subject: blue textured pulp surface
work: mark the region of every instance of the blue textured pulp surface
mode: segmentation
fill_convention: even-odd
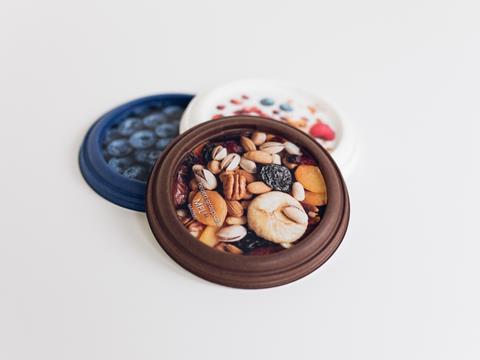
[[[79,156],[80,168],[86,181],[95,191],[108,200],[123,207],[139,211],[145,211],[145,202],[146,180],[156,160],[163,150],[178,133],[178,123],[183,111],[193,97],[189,94],[162,94],[137,99],[121,105],[107,113],[97,120],[88,131],[81,148]],[[156,128],[161,124],[167,125],[157,135]]]

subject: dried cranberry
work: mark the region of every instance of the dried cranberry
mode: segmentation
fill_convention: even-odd
[[[289,163],[292,163],[302,165],[317,165],[317,163],[313,158],[308,155],[304,154],[300,155],[288,155],[286,159]]]
[[[224,143],[224,147],[226,148],[228,153],[232,153],[243,154],[244,152],[244,151],[243,147],[233,140],[229,140]]]
[[[313,125],[310,129],[310,134],[315,137],[330,141],[335,139],[335,133],[332,128],[328,125],[320,121],[317,122],[317,123]]]

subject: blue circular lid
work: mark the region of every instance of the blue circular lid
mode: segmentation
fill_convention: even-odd
[[[145,198],[146,184],[150,171],[161,152],[179,132],[179,122],[184,110],[194,96],[189,94],[161,94],[141,98],[128,102],[117,107],[100,117],[89,129],[81,146],[79,157],[79,163],[82,174],[89,185],[100,195],[109,201],[126,208],[139,211],[145,211]]]

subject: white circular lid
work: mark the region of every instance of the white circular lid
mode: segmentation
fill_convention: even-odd
[[[180,134],[203,122],[227,116],[238,115],[250,115],[266,117],[285,122],[311,135],[330,152],[345,177],[351,172],[355,156],[355,146],[351,129],[347,124],[330,105],[312,93],[299,89],[285,82],[262,79],[246,79],[219,86],[198,95],[192,100],[183,114],[180,124]]]

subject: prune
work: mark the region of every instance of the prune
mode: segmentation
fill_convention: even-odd
[[[270,164],[262,167],[260,171],[260,177],[264,183],[273,189],[278,191],[289,192],[290,189],[293,182],[291,173],[288,168],[284,166],[275,164]]]
[[[206,164],[207,163],[211,161],[212,161],[212,151],[213,149],[216,145],[212,143],[208,143],[204,145],[201,152],[202,157]]]
[[[305,154],[301,155],[287,155],[286,160],[290,163],[292,163],[302,165],[317,165],[317,163],[314,159],[309,156]]]
[[[137,149],[145,149],[155,144],[156,140],[155,134],[151,131],[147,130],[142,130],[135,133],[130,137],[129,141],[131,145],[132,146]]]
[[[248,231],[246,236],[240,240],[236,242],[232,242],[232,244],[241,249],[244,253],[248,253],[257,248],[263,247],[267,247],[272,245],[272,243],[264,239],[257,236],[254,232],[250,231]]]

